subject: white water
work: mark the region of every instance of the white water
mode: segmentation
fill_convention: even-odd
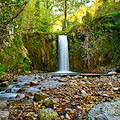
[[[57,73],[71,73],[71,71],[69,71],[69,61],[68,46],[67,35],[59,35],[58,38],[58,49],[59,61],[59,65]]]

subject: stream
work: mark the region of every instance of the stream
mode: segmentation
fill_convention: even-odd
[[[42,91],[43,89],[54,88],[60,85],[63,85],[68,83],[64,81],[65,82],[59,82],[59,81],[61,78],[60,76],[53,76],[52,74],[50,75],[39,75],[33,74],[31,75],[18,75],[17,78],[17,83],[15,84],[11,84],[5,87],[4,90],[0,91],[0,100],[18,100],[22,99],[25,95],[25,93],[33,93],[33,94],[38,91]],[[34,84],[33,86],[32,82],[33,80]],[[3,88],[1,87],[0,87],[1,90]],[[63,76],[62,78],[63,79]]]

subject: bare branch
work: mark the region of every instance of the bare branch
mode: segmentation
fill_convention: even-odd
[[[15,12],[17,13],[13,15],[10,19],[11,20],[9,20],[5,22],[4,21],[4,25],[7,25],[14,19],[18,16],[19,16],[19,15],[24,9],[28,2],[27,0],[26,0],[22,6],[19,11]]]
[[[52,26],[50,25],[55,25],[57,24],[53,24],[57,21],[55,20],[54,22],[48,25],[41,26],[32,28],[28,28],[26,29],[20,30],[12,34],[1,35],[3,36],[1,37],[0,38],[2,38],[8,36],[14,35],[21,32],[33,29],[37,29],[43,27]]]

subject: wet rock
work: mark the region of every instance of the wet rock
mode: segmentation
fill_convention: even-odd
[[[113,88],[113,91],[118,91],[119,89],[119,87],[115,87],[117,88]]]
[[[21,99],[25,97],[25,95],[23,94],[18,93],[16,97],[17,99]]]
[[[117,72],[113,71],[114,72],[108,72],[109,75],[117,75]]]
[[[64,79],[59,79],[59,82],[66,82],[68,80]]]
[[[19,93],[24,93],[28,88],[23,87],[21,88],[16,92]]]
[[[8,81],[9,79],[5,77],[1,77],[0,80],[0,82]]]
[[[45,100],[44,99],[43,104],[46,108],[53,108],[54,102],[52,100],[48,99],[49,100]]]
[[[108,82],[108,84],[111,88],[112,86],[112,82]]]
[[[113,91],[119,94],[120,94],[120,87],[117,87],[113,89]]]
[[[3,81],[5,82],[0,83],[0,86],[3,87],[7,86],[9,83],[8,81]]]
[[[100,104],[93,107],[90,111],[88,115],[88,120],[119,120],[120,118],[120,111],[119,113],[120,109],[120,101],[115,101],[117,102],[104,102]]]
[[[107,116],[104,114],[100,114],[96,116],[95,115],[95,120],[108,120]]]
[[[57,118],[58,116],[57,112],[56,112],[52,109],[50,108],[46,108],[48,109],[40,109],[38,115],[38,120],[52,120]]]
[[[52,100],[55,104],[59,103],[59,98],[53,98]]]
[[[38,81],[36,80],[32,80],[30,83],[31,86],[39,85]]]
[[[117,77],[118,76],[112,75],[112,79],[114,80],[118,80]]]
[[[82,110],[82,107],[81,106],[77,106],[77,108],[78,110]]]
[[[38,92],[34,93],[34,100],[38,101],[43,100],[48,97],[48,95],[42,92]]]
[[[6,107],[7,107],[7,101],[6,100],[2,101],[0,99],[0,109],[2,109]]]
[[[70,80],[71,84],[72,83],[78,82],[75,80]]]
[[[69,115],[66,113],[65,118],[66,118],[70,120],[71,119]]]
[[[68,74],[68,76],[65,77],[69,79],[71,78]]]
[[[86,81],[86,84],[91,85],[92,83],[88,81]]]
[[[84,80],[87,80],[87,76],[86,77],[85,75]]]
[[[69,85],[74,86],[78,85],[74,82],[70,82]]]
[[[117,77],[120,78],[120,74],[119,73]]]
[[[84,98],[87,94],[84,90],[81,90],[81,94]]]
[[[13,81],[16,82],[17,82],[17,76],[14,76]]]
[[[84,85],[86,84],[86,82],[82,81],[79,82]]]
[[[8,120],[9,116],[9,112],[7,111],[2,111],[1,109],[0,114],[0,120]]]
[[[63,119],[64,119],[64,115],[61,115],[60,118]]]
[[[109,97],[109,95],[108,94],[104,94],[101,96],[105,97]]]
[[[11,93],[12,89],[8,89],[4,92],[8,93]]]

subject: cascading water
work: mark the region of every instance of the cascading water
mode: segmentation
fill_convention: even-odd
[[[69,73],[72,71],[69,71],[69,59],[68,50],[68,46],[67,35],[59,35],[58,38],[58,49],[59,61],[58,59],[59,63],[59,67],[57,68],[59,68],[57,72],[58,73]]]

